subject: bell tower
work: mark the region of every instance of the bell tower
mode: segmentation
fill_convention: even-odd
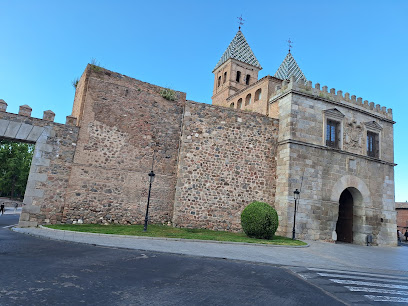
[[[258,73],[262,68],[248,44],[241,30],[239,30],[224,53],[212,72],[214,73],[214,86],[212,100],[212,104],[216,105],[227,106],[226,99],[230,96],[250,85],[254,83],[258,80]]]

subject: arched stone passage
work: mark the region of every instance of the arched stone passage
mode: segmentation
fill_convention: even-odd
[[[361,193],[357,189],[353,187],[346,188],[341,194],[339,201],[339,207],[338,218],[336,224],[337,241],[351,243],[353,242],[353,226],[355,222],[354,219],[354,205],[361,206],[362,198],[363,200]],[[358,220],[355,221],[358,223]]]
[[[365,244],[366,235],[369,233],[365,231],[366,223],[366,207],[370,207],[372,206],[370,194],[368,187],[360,178],[351,175],[347,175],[340,178],[332,188],[330,199],[333,203],[338,203],[336,210],[333,214],[334,218],[332,227],[334,240],[348,242],[358,244]],[[351,235],[351,239],[343,235]],[[341,210],[345,215],[346,216],[341,216]],[[352,229],[352,233],[350,233],[350,225]],[[340,224],[338,223],[340,219]]]
[[[77,140],[78,130],[76,126],[76,118],[68,115],[66,125],[53,122],[55,115],[52,111],[45,111],[43,119],[40,119],[31,117],[31,109],[28,105],[21,106],[18,114],[14,114],[6,112],[7,103],[0,99],[0,137],[11,141],[24,142],[35,144],[35,148],[32,161],[24,198],[24,204],[19,223],[20,227],[38,226],[38,224],[61,221],[62,217],[62,209],[64,202],[64,196],[63,192],[67,185]]]

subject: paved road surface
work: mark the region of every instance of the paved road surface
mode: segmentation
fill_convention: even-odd
[[[18,219],[16,215],[0,215],[0,305],[160,305],[345,305],[313,285],[306,282],[290,270],[270,265],[219,259],[145,251],[112,248],[38,238],[10,231],[6,226],[17,223]]]

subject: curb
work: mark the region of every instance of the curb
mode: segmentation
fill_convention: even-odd
[[[254,243],[234,242],[226,241],[204,240],[194,239],[176,238],[154,237],[135,236],[129,235],[106,234],[83,232],[65,230],[61,230],[49,228],[40,225],[39,228],[52,232],[64,233],[68,233],[74,236],[92,236],[120,238],[135,239],[147,240],[162,241],[175,241],[188,243],[189,242],[207,243],[218,244],[224,244],[239,245],[248,246],[271,247],[299,248],[305,248],[311,246],[308,244],[301,246],[278,245],[264,244]],[[41,233],[30,233],[29,235],[40,237],[43,237],[60,240],[73,241],[59,237],[50,237],[46,235],[42,235]],[[11,230],[22,233],[18,229],[18,227],[12,227]],[[94,243],[89,243],[82,241],[76,241],[78,242],[88,244],[96,244]],[[74,239],[76,237],[71,237]]]

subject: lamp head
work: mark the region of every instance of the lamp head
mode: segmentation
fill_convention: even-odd
[[[297,188],[294,192],[294,198],[295,200],[299,199],[300,195],[300,192]]]

